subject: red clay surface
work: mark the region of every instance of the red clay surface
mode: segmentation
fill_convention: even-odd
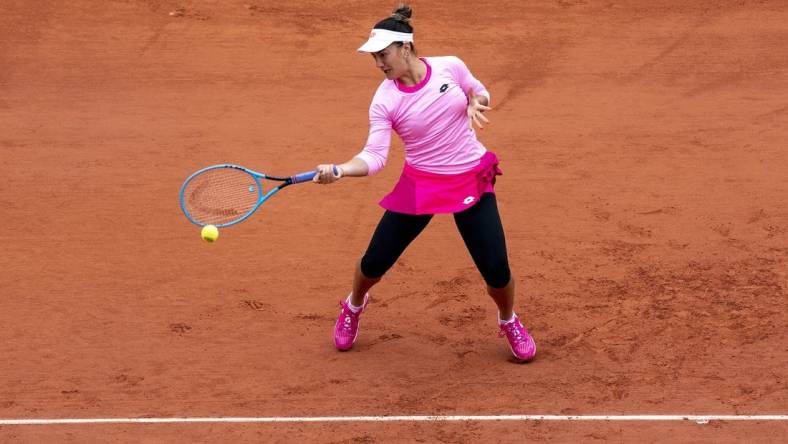
[[[519,293],[517,308],[539,343],[539,359],[528,365],[513,365],[502,339],[496,338],[495,310],[449,216],[436,218],[374,292],[356,348],[347,354],[333,351],[331,332],[340,299],[347,294],[353,268],[383,211],[375,204],[398,178],[403,156],[398,140],[381,175],[320,187],[310,184],[288,188],[243,225],[224,230],[217,244],[207,245],[179,211],[176,192],[187,174],[208,164],[232,162],[280,175],[306,170],[321,162],[342,162],[360,150],[367,133],[367,106],[381,77],[367,57],[353,53],[371,26],[393,6],[390,2],[136,1],[69,2],[4,0],[0,5],[0,207],[3,218],[0,293],[0,418],[395,415],[422,414],[788,414],[788,275],[788,56],[788,13],[782,1],[673,2],[669,1],[415,2],[414,18],[420,55],[459,55],[493,93],[492,125],[479,138],[503,160],[497,191]],[[787,441],[786,423],[546,423],[83,426],[0,426],[2,442],[320,441],[324,442],[685,441]]]

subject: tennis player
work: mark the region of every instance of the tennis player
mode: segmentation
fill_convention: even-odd
[[[358,334],[359,319],[369,300],[368,290],[376,284],[430,221],[434,214],[452,213],[457,227],[476,265],[486,282],[488,292],[497,306],[500,335],[506,337],[516,360],[529,361],[536,355],[535,343],[514,312],[515,284],[510,272],[504,234],[497,206],[494,185],[497,175],[501,174],[496,155],[488,150],[478,141],[472,125],[480,127],[489,122],[483,113],[489,110],[490,95],[458,57],[417,57],[410,20],[412,12],[408,5],[401,5],[392,14],[375,25],[367,41],[357,51],[372,54],[375,64],[386,76],[374,95],[369,111],[370,130],[366,146],[353,159],[341,164],[320,164],[314,182],[328,184],[345,177],[373,175],[384,167],[390,146],[391,132],[395,131],[405,144],[406,161],[399,181],[380,203],[385,210],[366,251],[356,268],[351,294],[341,303],[341,311],[335,326],[334,337],[337,350],[350,350]]]

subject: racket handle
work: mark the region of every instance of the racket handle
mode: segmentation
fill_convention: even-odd
[[[318,171],[311,171],[309,172],[301,173],[291,177],[290,179],[293,184],[310,181],[314,178]],[[339,175],[338,169],[334,165],[333,170],[335,175]]]

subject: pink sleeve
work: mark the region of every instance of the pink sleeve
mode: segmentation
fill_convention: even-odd
[[[390,146],[392,125],[384,107],[373,99],[369,112],[370,127],[368,139],[366,145],[360,153],[355,156],[365,161],[368,166],[368,175],[374,175],[385,166]]]
[[[455,77],[455,79],[462,88],[463,92],[467,95],[469,89],[473,89],[475,94],[487,97],[489,103],[491,103],[490,95],[483,84],[473,76],[463,61],[456,57],[449,57],[449,66],[452,73]]]

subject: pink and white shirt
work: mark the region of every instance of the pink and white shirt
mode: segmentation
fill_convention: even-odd
[[[467,113],[468,99],[466,95],[470,88],[478,95],[490,96],[483,84],[473,77],[465,64],[456,56],[421,58],[427,66],[427,73],[419,84],[408,87],[394,80],[384,80],[376,91],[369,110],[370,130],[366,146],[356,157],[365,161],[369,168],[369,175],[375,174],[385,166],[390,146],[392,128],[405,143],[406,163],[419,170],[439,174],[457,174],[466,172],[476,167],[487,150],[477,139],[474,130],[470,128]]]

